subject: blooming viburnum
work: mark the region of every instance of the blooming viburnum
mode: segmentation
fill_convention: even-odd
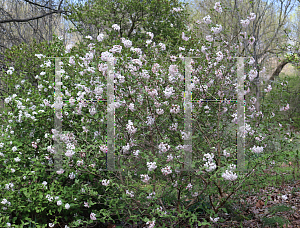
[[[226,170],[225,173],[222,174],[222,177],[226,180],[228,180],[232,181],[236,180],[238,176],[236,175],[238,174],[236,174],[231,171]]]
[[[285,111],[289,110],[289,104],[286,105],[288,106],[280,108],[280,111]]]
[[[210,220],[215,223],[219,220],[219,217],[215,218],[210,217]]]
[[[133,191],[130,191],[130,192],[127,190],[126,189],[126,194],[129,194],[131,196],[129,197],[134,197],[134,195]]]
[[[115,30],[119,31],[120,30],[120,26],[116,24],[115,24],[111,26],[113,27],[112,28]]]
[[[251,21],[247,19],[245,20],[241,20],[241,22],[242,26],[246,28],[249,24],[250,22]]]
[[[203,165],[206,167],[206,171],[209,172],[210,172],[216,169],[216,164],[214,162],[213,157],[214,159],[214,154],[212,154],[206,153],[208,154],[204,154],[204,156],[203,160],[206,161],[208,161]]]
[[[102,180],[102,185],[108,186],[108,185],[110,181],[111,180],[107,180],[106,179]]]
[[[250,13],[250,17],[246,17],[251,21],[254,21],[256,17],[255,13]]]
[[[190,182],[186,188],[188,188],[190,191],[192,188],[192,184]]]
[[[100,33],[97,37],[97,40],[100,42],[102,42],[104,38],[104,34]]]
[[[91,213],[90,216],[91,220],[96,220],[96,214],[95,213]]]
[[[217,34],[221,32],[222,30],[222,26],[217,24],[217,27],[212,27],[211,30],[214,34]]]
[[[172,173],[171,167],[169,166],[166,167],[161,169],[161,170],[164,175],[168,175],[168,174]]]
[[[147,162],[147,164],[149,171],[151,171],[157,168],[156,163],[157,162]]]
[[[207,35],[206,38],[207,41],[212,42],[213,41],[213,37],[211,35]]]
[[[209,24],[212,22],[210,15],[207,16],[203,18],[204,23]]]
[[[263,90],[266,92],[270,92],[272,89],[271,85],[268,85],[267,89]]]
[[[149,178],[148,174],[142,174],[140,175],[142,179],[143,178],[145,179],[141,180],[145,183],[146,183],[150,180],[150,176]]]
[[[216,2],[214,8],[218,13],[222,13],[222,9],[220,3],[221,2]]]
[[[253,150],[251,151],[255,153],[259,153],[263,152],[263,147],[258,147],[255,146],[249,150]]]
[[[153,228],[155,225],[155,220],[153,221],[149,221],[145,224],[150,226],[147,227],[149,228]]]
[[[126,129],[128,130],[129,134],[133,134],[138,130],[133,126],[133,122],[130,120],[129,120],[127,125],[125,126],[127,126]]]

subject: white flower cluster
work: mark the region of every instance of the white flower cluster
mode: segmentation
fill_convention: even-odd
[[[191,190],[192,188],[192,184],[190,182],[186,188],[187,189]]]
[[[113,56],[113,54],[107,51],[103,52],[101,54],[101,60],[104,61],[108,61],[110,57],[111,59]]]
[[[266,92],[270,92],[272,89],[271,85],[268,85],[267,89],[263,90]]]
[[[124,39],[126,38],[121,38],[122,42],[126,48],[131,48],[132,46],[132,41],[128,40]]]
[[[105,179],[103,180],[102,181],[102,185],[107,186],[108,186],[108,185],[110,181],[110,180]]]
[[[5,205],[6,204],[8,204],[10,207],[11,203],[6,199],[4,199],[0,202]]]
[[[130,191],[126,190],[126,194],[129,194],[131,196],[129,197],[134,197],[134,195],[133,191],[129,192]]]
[[[189,132],[187,133],[180,130],[182,137],[183,140],[188,140],[190,138],[191,134],[191,132]]]
[[[130,120],[129,120],[127,125],[126,126],[127,131],[128,129],[129,134],[133,134],[138,130],[133,126],[133,122]]]
[[[41,58],[42,57],[47,57],[41,54],[35,54],[35,56],[39,58],[40,60]]]
[[[74,179],[76,175],[72,172],[72,173],[69,174],[69,178],[72,179]]]
[[[173,104],[171,110],[170,108],[170,113],[178,114],[180,110],[180,106],[175,104],[174,106]]]
[[[100,145],[102,146],[98,146],[100,147],[100,151],[98,152],[102,151],[103,153],[107,153],[108,148],[107,147],[106,145]]]
[[[162,173],[165,175],[171,174],[172,172],[171,167],[169,166],[166,167],[161,169]]]
[[[170,153],[170,155],[167,155],[167,162],[171,161],[172,159],[173,161],[173,157]]]
[[[172,96],[175,91],[174,91],[173,87],[169,87],[167,86],[165,90],[166,91],[163,91],[167,99],[171,97],[169,96]]]
[[[66,151],[65,155],[70,158],[75,154],[74,148],[75,150],[75,145],[71,143],[68,143],[67,146],[67,153]]]
[[[203,18],[204,23],[209,24],[212,22],[210,15],[207,16]]]
[[[159,47],[160,46],[162,50],[166,50],[166,45],[162,43],[159,43]]]
[[[157,168],[156,163],[157,162],[147,162],[148,170],[151,171],[152,171]]]
[[[238,176],[236,175],[238,174],[236,174],[231,171],[226,170],[225,173],[222,174],[222,176],[225,180],[229,180],[232,181],[236,180]]]
[[[156,113],[159,115],[162,115],[164,112],[164,110],[162,109],[156,109]]]
[[[152,32],[147,32],[145,33],[151,37],[151,39],[153,39],[154,35]]]
[[[148,92],[148,93],[151,97],[158,96],[157,90],[155,89],[148,89],[146,86],[145,88],[146,92]]]
[[[166,152],[170,149],[170,145],[166,144],[168,143],[164,144],[165,143],[161,142],[158,147],[160,155],[162,153],[164,153]]]
[[[248,63],[249,64],[251,65],[255,63],[255,59],[252,57],[250,57],[250,59]]]
[[[12,183],[8,183],[10,184],[5,184],[5,188],[8,190],[11,188],[12,191],[14,191],[13,186],[14,188],[14,184]]]
[[[142,50],[139,48],[137,48],[131,47],[130,50],[140,55],[142,54]]]
[[[222,26],[217,24],[217,27],[212,27],[211,30],[214,34],[217,34],[221,32],[222,30]]]
[[[50,67],[51,66],[51,62],[49,59],[48,61],[44,61],[44,64],[43,64],[39,66],[43,68],[44,67]]]
[[[104,38],[104,34],[102,33],[101,33],[97,36],[97,40],[100,42],[102,42]]]
[[[154,124],[155,118],[151,116],[148,116],[147,119],[146,124],[149,125],[153,125]]]
[[[251,151],[255,153],[259,153],[263,152],[263,147],[258,147],[255,146],[249,150],[253,150]]]
[[[226,148],[223,152],[223,155],[226,157],[230,157],[230,153],[228,152],[227,152]]]
[[[120,26],[116,24],[113,24],[112,27],[113,29],[119,31],[120,30]]]
[[[204,154],[204,156],[203,160],[207,162],[203,165],[206,167],[206,171],[209,172],[210,172],[216,169],[216,164],[214,162],[213,157],[214,159],[214,154],[212,154],[206,153],[208,154]]]
[[[220,2],[216,2],[214,8],[218,13],[222,13],[222,8],[220,4]]]
[[[148,174],[142,174],[140,175],[142,179],[143,178],[145,179],[141,180],[145,183],[146,183],[150,180],[150,176],[149,178]]]
[[[137,150],[133,152],[133,155],[137,157],[140,151],[141,150]]]
[[[130,147],[129,143],[128,142],[126,146],[122,146],[123,152],[125,154],[129,151]]]
[[[249,76],[249,80],[252,81],[253,81],[254,77],[255,79],[258,73],[257,71],[252,69],[251,71],[250,69]]]
[[[244,20],[241,20],[241,22],[242,26],[246,28],[249,24],[250,22],[250,20],[248,19]]]
[[[281,106],[280,111],[285,111],[289,110],[289,105],[288,103],[286,107],[282,107]]]
[[[155,192],[151,193],[150,193],[148,197],[147,195],[147,199],[153,199],[155,194]]]
[[[122,47],[121,45],[114,45],[113,48],[112,47],[109,51],[113,53],[121,53]]]
[[[173,131],[177,131],[178,123],[174,123],[168,128]]]
[[[148,225],[148,228],[154,228],[155,224],[155,220],[153,221],[149,221],[145,224]]]
[[[256,17],[255,13],[250,13],[250,15],[251,16],[247,17],[250,21],[254,21]]]
[[[171,11],[172,13],[175,12],[182,12],[180,11],[184,10],[179,7],[175,8],[174,7]]]
[[[63,171],[65,170],[61,169],[55,172],[58,174],[63,174],[65,172]]]
[[[46,197],[50,203],[51,201],[52,203],[53,197],[51,195],[47,194]],[[56,195],[55,200],[59,199],[58,195],[57,197]]]
[[[214,223],[216,223],[219,219],[219,217],[214,218],[210,217],[210,220]]]
[[[13,67],[9,67],[9,71],[8,69],[7,74],[12,75],[12,74],[14,70],[14,68]]]

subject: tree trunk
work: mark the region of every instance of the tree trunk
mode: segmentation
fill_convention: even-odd
[[[286,59],[284,59],[277,67],[275,71],[274,71],[272,75],[269,79],[269,81],[274,81],[275,77],[278,77],[284,66],[290,62]]]

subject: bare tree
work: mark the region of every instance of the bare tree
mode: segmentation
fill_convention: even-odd
[[[240,49],[240,56],[251,57],[255,58],[255,66],[258,72],[257,78],[252,82],[256,84],[256,89],[255,93],[257,98],[256,108],[259,112],[260,102],[260,87],[262,80],[260,80],[260,72],[262,69],[266,59],[273,57],[277,57],[286,53],[286,47],[282,44],[287,43],[288,39],[284,31],[285,30],[290,27],[288,17],[291,11],[295,6],[295,0],[279,0],[265,1],[261,0],[253,1],[220,0],[221,5],[223,10],[222,14],[208,10],[214,8],[215,1],[194,0],[194,13],[191,18],[192,21],[201,20],[205,16],[210,15],[213,21],[221,24],[224,30],[228,31],[224,38],[232,44],[238,44],[238,37],[241,32],[246,32],[248,36],[252,36],[256,39],[253,45],[248,44],[246,39],[244,44]],[[240,20],[246,20],[250,13],[255,13],[256,19],[246,28],[241,28]],[[203,35],[208,34],[207,26],[203,26],[201,30]]]

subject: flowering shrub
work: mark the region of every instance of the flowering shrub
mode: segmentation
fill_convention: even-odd
[[[206,40],[192,41],[183,31],[181,39],[189,43],[184,47],[177,47],[179,56],[171,55],[167,51],[168,44],[152,44],[153,33],[146,33],[151,39],[145,41],[146,50],[135,49],[130,41],[123,39],[118,40],[107,50],[103,50],[105,37],[100,34],[97,38],[98,43],[93,43],[92,37],[86,37],[86,41],[73,48],[68,47],[66,56],[72,58],[62,60],[64,68],[61,72],[63,76],[63,97],[68,98],[69,104],[57,105],[52,94],[46,88],[53,89],[49,78],[54,67],[50,60],[46,60],[40,65],[42,72],[35,77],[39,81],[38,86],[31,88],[28,82],[24,83],[25,89],[33,89],[27,93],[32,98],[15,94],[6,98],[5,102],[13,107],[13,111],[5,114],[10,118],[3,133],[3,155],[0,160],[7,164],[0,171],[11,176],[10,180],[4,179],[0,182],[9,188],[15,188],[19,193],[5,191],[2,201],[6,208],[0,213],[5,213],[5,222],[14,222],[12,213],[18,209],[17,199],[28,200],[27,208],[31,210],[29,215],[25,209],[19,212],[26,216],[41,212],[42,216],[47,217],[47,224],[53,226],[59,217],[68,216],[68,222],[77,228],[81,223],[90,224],[95,220],[102,221],[113,220],[122,215],[132,217],[136,222],[136,209],[143,211],[143,221],[150,227],[167,221],[173,223],[179,220],[173,213],[181,214],[190,219],[190,224],[194,225],[196,218],[187,209],[192,205],[185,202],[183,194],[198,200],[205,194],[209,196],[212,209],[207,219],[216,222],[220,219],[216,216],[226,201],[225,192],[231,195],[237,190],[240,183],[252,173],[245,175],[237,172],[228,135],[220,133],[226,131],[223,125],[237,122],[238,116],[232,112],[236,106],[230,102],[235,85],[232,74],[236,71],[232,58],[236,53],[237,45],[229,47],[225,40],[220,52],[215,50],[213,43],[223,27],[217,23],[216,27],[211,27],[213,33]],[[120,168],[133,168],[123,180],[122,173],[97,172],[106,168],[105,164],[100,162],[106,159],[108,149],[104,137],[95,138],[106,134],[101,126],[106,110],[110,108],[100,103],[90,105],[81,101],[87,97],[94,99],[105,99],[105,83],[108,75],[108,63],[112,57],[117,70],[115,82],[116,98],[116,116],[123,116],[116,124],[119,134],[118,142],[120,146],[116,152],[116,157],[128,158],[122,163],[118,162]],[[226,100],[215,105],[209,103],[203,107],[203,101],[193,105],[195,119],[197,119],[199,133],[192,136],[196,143],[192,167],[199,170],[195,173],[191,173],[188,180],[180,169],[184,166],[183,141],[192,137],[182,129],[184,107],[179,99],[184,89],[183,63],[179,62],[190,52],[201,58],[191,61],[193,96],[206,100],[211,96]],[[247,157],[254,158],[249,167],[253,168],[274,154],[263,153],[268,139],[273,136],[266,131],[266,126],[255,124],[254,118],[271,118],[269,109],[259,112],[252,106],[246,111],[248,123],[243,131],[243,135],[256,140],[254,146],[246,150]],[[56,152],[52,146],[53,142],[61,140],[63,145],[63,168],[50,173],[46,168],[52,167]],[[72,132],[61,134],[49,123],[54,114],[53,109],[63,109],[63,113],[55,116],[67,124],[64,128]],[[251,67],[251,58],[247,65],[248,71],[246,83],[247,90],[246,94],[250,92],[251,82],[257,75],[257,71]],[[163,195],[174,191],[178,194],[176,205],[163,204],[160,200]],[[155,192],[157,178],[164,178],[170,183],[162,193]],[[153,187],[148,193],[137,187],[142,181]],[[146,145],[146,140],[142,136],[147,130],[151,145]],[[218,13],[223,13],[220,4],[216,4],[215,9]],[[247,105],[255,102],[255,98],[247,99]],[[33,125],[37,130],[37,134],[33,131],[28,134]],[[213,198],[216,193],[220,194],[221,200]],[[111,26],[116,31],[121,28],[115,24]],[[170,59],[171,63],[161,60],[166,56]],[[17,75],[9,71],[18,84]],[[229,87],[227,92],[223,87],[224,83]],[[37,54],[36,58],[44,58],[44,55]],[[225,144],[219,143],[224,135]],[[205,23],[212,23],[206,16]],[[99,58],[99,64],[92,61]],[[36,112],[37,107],[44,107]],[[232,183],[229,188],[227,180]],[[57,56],[65,56],[59,52]],[[58,46],[59,41],[53,44]],[[203,74],[202,78],[196,76]]]

